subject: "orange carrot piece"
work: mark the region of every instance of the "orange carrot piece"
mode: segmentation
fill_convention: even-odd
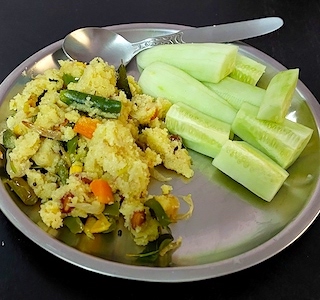
[[[100,123],[100,121],[96,119],[88,118],[90,117],[81,116],[77,122],[76,123],[73,129],[75,132],[80,134],[90,139],[92,138],[93,134],[96,129],[98,123]]]
[[[106,204],[112,204],[114,201],[114,199],[111,187],[110,186],[106,180],[102,179],[94,179],[90,184],[90,188],[93,193],[97,198],[99,202]]]

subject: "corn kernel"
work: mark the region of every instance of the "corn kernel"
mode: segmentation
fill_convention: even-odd
[[[82,172],[82,166],[76,165],[72,165],[70,168],[70,174],[73,174]]]

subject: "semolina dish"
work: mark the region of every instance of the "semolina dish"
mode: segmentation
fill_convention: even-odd
[[[192,213],[192,195],[174,196],[172,187],[155,167],[162,165],[186,178],[193,177],[192,161],[180,138],[169,133],[165,126],[164,120],[171,103],[167,100],[142,94],[140,87],[132,76],[126,76],[130,97],[124,89],[118,87],[120,72],[99,57],[88,63],[65,60],[59,62],[60,68],[50,69],[29,81],[22,91],[10,100],[10,109],[12,113],[6,121],[6,128],[2,133],[2,143],[7,151],[7,184],[15,191],[24,184],[27,189],[31,189],[28,195],[41,202],[39,213],[44,224],[49,227],[57,229],[67,225],[72,232],[84,234],[92,238],[97,234],[107,233],[117,228],[118,218],[123,218],[125,226],[131,233],[136,244],[142,246],[158,239],[167,225],[189,217]],[[152,178],[163,181],[160,195],[149,195],[148,188]],[[184,214],[179,213],[181,199],[189,204],[190,210]],[[166,248],[171,249],[179,246],[180,242],[172,238]],[[104,111],[106,103],[110,103],[111,111]]]

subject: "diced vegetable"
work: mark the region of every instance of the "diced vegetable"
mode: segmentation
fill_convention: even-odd
[[[4,182],[9,185],[9,186],[19,197],[26,205],[32,205],[36,204],[39,199],[36,195],[33,190],[29,185],[23,178],[19,177],[15,177],[10,179],[6,179]]]
[[[91,239],[94,239],[94,236],[92,232],[91,231],[92,227],[93,227],[97,220],[95,217],[91,216],[89,216],[86,220],[83,230],[87,237]]]
[[[167,99],[173,103],[182,102],[210,116],[231,124],[236,114],[236,110],[226,101],[208,88],[199,81],[180,69],[162,62],[155,62],[146,67],[141,74],[138,82],[144,93],[156,97],[162,97]]]
[[[106,205],[104,210],[103,213],[104,215],[109,216],[114,218],[118,218],[120,213],[119,209],[120,207],[120,205],[118,201],[115,201],[114,203]]]
[[[278,73],[272,78],[267,88],[257,116],[259,119],[273,121],[273,122],[282,123],[284,120],[290,106],[297,83],[299,74],[299,69],[289,69]]]
[[[161,45],[151,48],[139,53],[137,57],[137,63],[140,68],[144,69],[152,63],[157,62],[163,62],[174,66],[184,71],[193,77],[201,81],[218,82],[229,74],[234,68],[238,50],[238,46],[232,44],[214,43],[203,43],[199,44],[187,43],[185,44],[173,44]]]
[[[84,226],[84,225],[79,217],[75,217],[69,216],[65,218],[64,218],[63,222],[65,226],[67,226],[71,232],[75,234],[83,232]]]
[[[106,204],[110,204],[114,202],[114,198],[111,187],[107,181],[103,179],[94,179],[90,184],[90,188],[93,193],[97,198],[99,202]]]
[[[177,103],[172,105],[167,113],[165,121],[166,126],[171,133],[181,136],[183,143],[186,147],[210,157],[214,158],[220,150],[223,144],[229,139],[230,135],[231,125],[209,116],[183,103]]]
[[[286,179],[290,174],[282,168],[270,158],[266,155],[249,144],[243,141],[234,141],[228,140],[223,146],[220,152],[213,161],[212,164],[227,175],[239,183],[264,200],[270,202],[281,187]]]
[[[236,109],[239,110],[243,102],[248,102],[256,106],[260,106],[266,92],[263,88],[246,83],[232,78],[228,76],[217,83],[203,82],[203,84],[220,96]]]
[[[93,134],[96,129],[97,125],[101,122],[99,120],[83,116],[82,115],[76,123],[73,129],[75,132],[80,134],[90,139],[93,137]]]
[[[275,161],[286,170],[295,161],[304,149],[311,137],[313,130],[301,124],[285,119],[282,124],[258,119],[257,115],[259,108],[248,103],[244,103],[238,113],[232,125],[232,131],[243,140],[252,145],[267,155]]]
[[[77,109],[81,111],[89,113],[91,115],[95,114],[107,118],[117,118],[121,111],[121,101],[110,99],[103,97],[89,94],[73,90],[66,90],[60,90],[60,100],[68,105],[72,106]]]
[[[233,71],[231,72],[229,76],[235,79],[252,85],[256,85],[259,80],[265,72],[266,66],[253,59],[239,53],[238,54],[236,58],[235,67]]]
[[[111,226],[111,222],[103,214],[99,214],[98,216],[97,214],[97,218],[96,222],[94,222],[90,228],[90,232],[94,234],[95,233],[101,233],[109,230],[110,226]]]
[[[3,144],[5,148],[10,149],[14,148],[15,146],[15,141],[17,138],[14,133],[11,129],[6,129],[3,133]]]
[[[78,144],[78,137],[77,135],[72,138],[72,139],[67,142],[67,150],[68,154],[75,154],[76,152],[76,151]]]

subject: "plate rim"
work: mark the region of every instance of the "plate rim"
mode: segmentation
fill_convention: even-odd
[[[237,272],[248,268],[258,264],[268,259],[282,251],[294,242],[308,229],[318,216],[320,212],[320,203],[314,200],[319,196],[320,182],[318,181],[308,203],[300,212],[295,219],[271,239],[256,247],[248,251],[230,258],[215,262],[198,265],[188,266],[175,266],[163,268],[130,265],[106,260],[80,251],[65,244],[49,235],[27,217],[13,201],[1,201],[9,196],[3,188],[0,189],[0,208],[6,217],[10,220],[13,225],[27,237],[45,250],[67,262],[82,268],[101,274],[119,278],[155,282],[184,282],[195,281],[213,278]],[[0,85],[0,99],[4,98],[7,92],[13,84],[16,77],[36,62],[35,57],[43,57],[52,53],[60,49],[62,45],[62,39],[45,47],[32,55],[15,68],[3,81]],[[191,26],[167,23],[127,23],[122,24],[106,26],[107,29],[118,31],[124,30],[151,29],[157,29],[180,30],[184,28],[190,28]],[[297,86],[297,91],[303,95],[307,95],[308,105],[313,113],[313,115],[319,134],[320,114],[320,105],[309,89],[299,80]],[[243,47],[249,49],[252,54],[261,56],[265,59],[274,67],[278,69],[286,69],[283,65],[263,52],[249,45],[244,43]],[[277,243],[275,248],[275,240]]]

